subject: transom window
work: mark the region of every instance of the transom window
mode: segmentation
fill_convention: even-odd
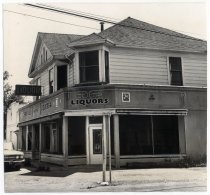
[[[80,79],[80,83],[95,82],[99,82],[99,55],[98,51],[90,51],[86,52],[80,52],[79,55],[79,63]]]
[[[169,57],[170,78],[170,84],[173,85],[181,86],[183,85],[182,72],[181,58],[179,57]]]

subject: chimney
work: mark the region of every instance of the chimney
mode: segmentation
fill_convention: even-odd
[[[101,26],[101,33],[104,29],[104,22],[100,22]]]

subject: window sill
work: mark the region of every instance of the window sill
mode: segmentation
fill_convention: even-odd
[[[75,84],[75,87],[86,86],[100,85],[108,84],[108,82],[84,82],[86,83]]]

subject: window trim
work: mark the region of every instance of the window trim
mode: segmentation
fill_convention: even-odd
[[[177,55],[178,56],[174,55],[171,55],[167,56],[167,63],[168,77],[168,82],[170,86],[184,86],[184,80],[183,65],[183,58],[182,57]],[[182,85],[172,85],[171,82],[171,73],[170,64],[170,60],[169,59],[171,58],[180,58],[181,62],[181,66],[182,80]]]
[[[79,52],[79,83],[82,84],[92,83],[96,83],[100,82],[100,70],[99,65],[100,67],[99,63],[100,65],[99,55],[100,57],[100,50],[94,50],[90,51],[85,51]],[[98,82],[97,80],[93,81],[81,81],[81,71],[80,73],[81,68],[88,68],[85,66],[81,66],[80,61],[80,55],[83,55],[81,54],[86,55],[88,53],[94,53],[92,52],[97,52],[98,58],[98,64],[95,64],[88,67],[97,67],[98,69]]]
[[[41,77],[37,77],[36,81],[36,85],[40,86],[41,86]],[[35,99],[38,100],[39,100],[41,96],[35,96]],[[38,83],[38,79],[40,81],[40,85]],[[42,93],[41,95],[43,95]]]
[[[51,94],[55,91],[54,86],[55,80],[54,75],[54,67],[53,67],[48,70],[49,78],[48,82],[49,90],[49,94]],[[53,73],[52,72],[53,76],[53,81],[52,79],[53,84],[52,87],[53,85],[53,90],[54,91],[50,92],[50,85],[51,87],[50,82],[50,71],[52,71]]]
[[[72,85],[76,86],[91,85],[103,84],[107,83],[105,81],[105,58],[104,51],[106,51],[110,53],[109,49],[106,46],[102,45],[98,45],[100,46],[95,46],[83,48],[80,48],[75,51],[75,58],[74,73],[75,77],[74,84]],[[97,82],[92,82],[80,83],[80,79],[79,64],[79,53],[82,52],[86,52],[93,51],[96,50],[99,52],[99,81]],[[109,58],[110,59],[110,56],[109,54]],[[109,62],[111,61],[109,60]],[[109,76],[110,78],[110,75]],[[110,82],[110,79],[109,80]]]

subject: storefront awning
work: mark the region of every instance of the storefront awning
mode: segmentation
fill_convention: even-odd
[[[138,109],[117,109],[116,112],[118,114],[122,114],[139,115],[187,115],[188,111],[187,109],[164,109],[154,110]]]
[[[59,113],[57,114],[56,114],[44,117],[37,119],[36,119],[29,121],[17,124],[19,125],[17,126],[23,126],[30,125],[38,123],[47,122],[48,121],[57,119],[62,117],[63,113]]]

